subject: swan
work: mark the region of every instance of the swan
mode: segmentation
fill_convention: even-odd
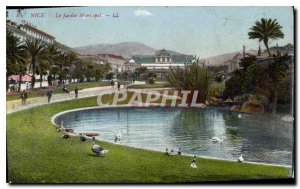
[[[219,142],[223,142],[224,134],[223,134],[221,138],[220,140],[220,138],[215,136],[210,138],[210,142],[211,141],[215,143]]]
[[[239,160],[237,161],[242,163],[244,160],[242,153],[238,159]]]
[[[193,168],[197,168],[196,162],[195,158],[197,157],[195,155],[191,163],[190,164],[191,167]]]
[[[63,124],[65,123],[62,121],[61,121],[60,125],[58,127],[57,132],[64,131],[65,129]],[[67,132],[68,132],[68,131],[67,130]]]
[[[94,153],[96,153],[97,156],[101,157],[108,153],[108,150],[106,150],[101,146],[95,143],[95,137],[92,138],[92,143],[91,148]]]
[[[244,115],[240,113],[239,115],[238,113],[238,117],[240,120],[243,116]]]
[[[123,136],[122,135],[122,130],[121,128],[115,136],[115,141],[121,140]]]
[[[174,155],[174,150],[172,149],[169,154],[170,156]]]

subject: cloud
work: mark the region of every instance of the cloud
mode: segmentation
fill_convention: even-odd
[[[143,10],[139,9],[135,11],[134,14],[134,15],[139,16],[150,16],[153,14],[147,10]]]

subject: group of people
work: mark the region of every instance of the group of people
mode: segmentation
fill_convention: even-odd
[[[26,103],[26,99],[27,101],[28,95],[27,93],[24,89],[21,93],[22,106],[23,105],[27,104]],[[53,95],[53,91],[49,89],[46,94],[48,99],[48,103],[52,102],[51,101],[52,95]],[[79,88],[76,86],[74,90],[75,95],[75,99],[77,99],[78,98]],[[69,90],[65,87],[63,87],[63,90],[64,92],[69,94]]]

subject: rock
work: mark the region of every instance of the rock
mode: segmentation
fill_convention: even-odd
[[[247,101],[249,102],[245,102],[242,106],[242,107],[241,111],[243,112],[250,113],[254,112],[259,113],[263,113],[264,111],[264,106],[262,104],[254,103]]]
[[[241,106],[237,105],[233,105],[230,110],[235,111],[240,111],[241,110]]]

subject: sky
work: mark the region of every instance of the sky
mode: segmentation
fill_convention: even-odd
[[[174,50],[182,53],[196,55],[203,58],[236,51],[241,51],[244,44],[247,49],[258,49],[258,40],[249,39],[248,35],[249,29],[254,25],[256,21],[262,18],[268,18],[277,19],[278,23],[283,27],[284,39],[270,41],[270,46],[275,45],[284,45],[288,43],[293,44],[294,39],[293,12],[292,7],[70,7],[66,8],[54,8],[28,9],[21,11],[22,15],[18,15],[16,10],[8,10],[8,19],[20,23],[22,19],[31,23],[41,30],[45,31],[53,36],[60,42],[72,47],[86,46],[96,44],[111,44],[123,42],[139,42],[156,49],[164,49]],[[87,17],[86,15],[91,15],[97,17]],[[71,17],[64,17],[64,15],[71,15]],[[85,15],[81,18],[81,14]],[[260,45],[264,48],[263,44]]]

